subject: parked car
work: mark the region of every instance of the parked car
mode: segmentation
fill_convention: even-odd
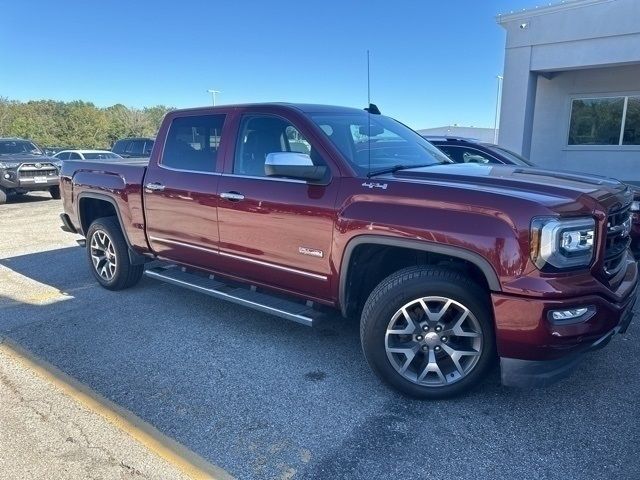
[[[54,199],[60,199],[59,178],[59,168],[56,160],[45,155],[42,149],[32,141],[18,138],[0,138],[0,204],[4,204],[8,196],[14,194],[25,194],[31,191],[48,190]]]
[[[61,160],[94,160],[111,159],[124,158],[119,155],[110,151],[100,150],[63,150],[54,155],[54,158]]]
[[[638,268],[628,252],[630,190],[617,180],[509,166],[457,165],[415,132],[371,107],[368,112],[344,107],[284,104],[256,104],[173,111],[165,116],[149,161],[65,161],[61,178],[64,205],[63,228],[85,236],[87,261],[97,282],[108,290],[131,288],[144,275],[311,326],[327,308],[360,319],[362,348],[369,364],[382,380],[404,393],[421,398],[438,398],[463,392],[484,378],[497,354],[504,385],[541,385],[565,376],[586,352],[603,346],[631,323],[638,282]],[[309,153],[292,151],[290,137],[309,145]],[[162,264],[143,268],[148,260],[161,260]]]
[[[111,151],[125,158],[138,157],[149,157],[155,140],[153,138],[141,137],[136,137],[134,138],[127,138],[116,141],[113,146]]]
[[[424,137],[446,154],[449,158],[458,163],[502,164],[524,166],[536,166],[533,162],[516,153],[498,145],[474,141],[469,139],[453,137]],[[640,260],[640,186],[629,185],[635,196],[631,206],[632,218],[632,229],[630,237],[630,246],[636,260]]]
[[[49,146],[51,147],[44,147],[42,148],[47,156],[54,156],[55,154],[64,150],[69,150],[74,148],[72,147],[53,147]]]

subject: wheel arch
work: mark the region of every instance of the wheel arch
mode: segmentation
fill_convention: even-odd
[[[380,235],[359,235],[349,241],[343,253],[339,279],[339,305],[343,315],[347,317],[349,304],[347,291],[352,265],[352,258],[358,247],[369,245],[383,247],[392,247],[419,252],[430,253],[466,262],[474,266],[482,275],[490,291],[501,291],[501,287],[497,273],[491,265],[484,257],[477,253],[461,247],[437,244],[419,240],[389,237]]]
[[[91,223],[97,219],[115,215],[128,248],[129,256],[131,263],[135,265],[145,263],[147,258],[135,251],[128,237],[122,218],[120,210],[116,201],[108,195],[92,192],[83,192],[78,195],[77,200],[77,218],[83,235],[85,236]],[[102,205],[97,213],[89,214],[83,206],[89,199],[97,203],[92,202],[93,206]],[[112,215],[107,215],[104,213],[112,213]],[[103,205],[108,205],[107,210]]]

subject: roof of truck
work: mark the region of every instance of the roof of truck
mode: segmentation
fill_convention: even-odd
[[[226,104],[215,106],[206,106],[175,110],[172,112],[199,111],[205,110],[208,111],[218,109],[240,108],[245,109],[255,107],[274,106],[298,110],[307,113],[327,113],[331,112],[352,113],[361,113],[364,108],[359,108],[318,104],[295,103],[279,102],[266,102],[262,103],[232,104]]]

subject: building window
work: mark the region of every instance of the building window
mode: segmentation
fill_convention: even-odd
[[[577,99],[572,100],[568,145],[592,145],[596,146],[619,145],[640,145],[640,96],[620,96],[616,97],[587,98]]]

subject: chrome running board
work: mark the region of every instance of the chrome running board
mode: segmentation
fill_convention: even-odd
[[[324,314],[313,308],[313,302],[299,302],[256,291],[255,287],[248,288],[238,287],[199,273],[192,273],[174,265],[149,268],[145,270],[145,275],[171,284],[199,292],[222,300],[226,300],[252,309],[283,318],[311,327]]]

